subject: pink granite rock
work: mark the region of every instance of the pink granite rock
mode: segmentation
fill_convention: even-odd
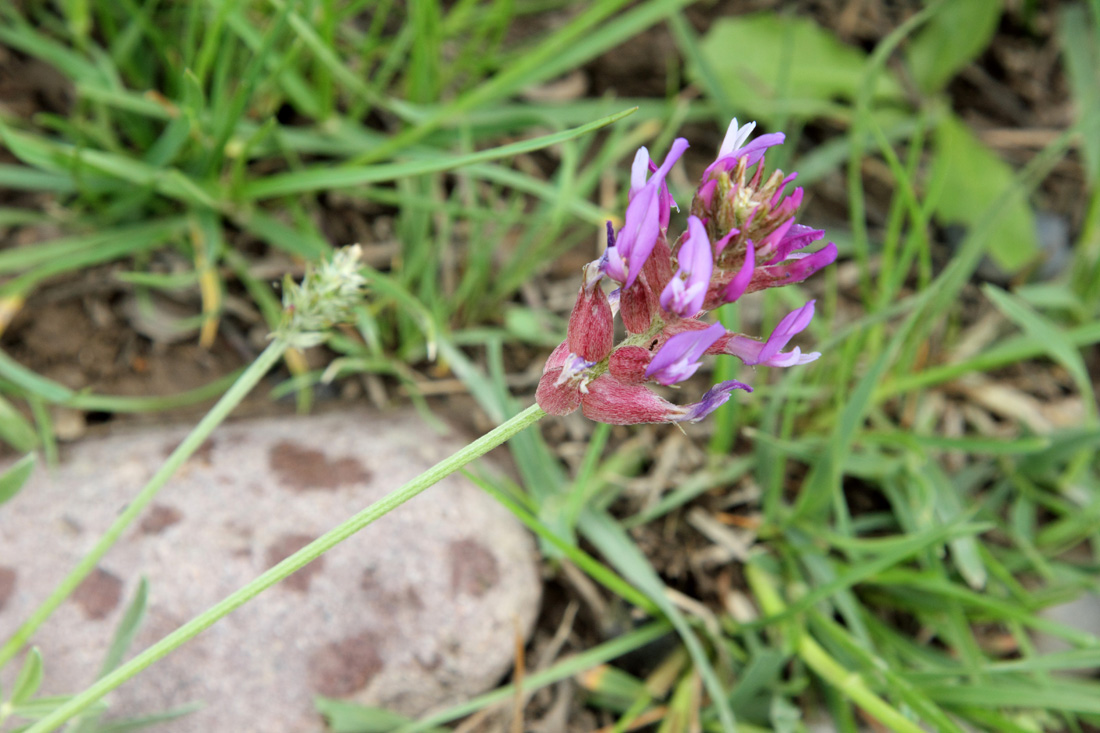
[[[493,686],[511,666],[515,628],[532,629],[541,587],[532,540],[508,512],[464,479],[453,475],[268,591],[112,694],[110,717],[149,714],[196,701],[205,703],[201,711],[157,728],[170,733],[221,731],[316,731],[322,727],[312,701],[319,694],[387,707],[411,715],[467,698]],[[46,676],[40,695],[77,692],[93,681],[115,627],[143,575],[150,583],[148,614],[130,653],[146,647],[360,509],[452,452],[459,442],[437,434],[413,413],[363,413],[269,419],[224,426],[188,461],[84,583],[32,639],[44,656]],[[88,549],[185,434],[186,430],[151,430],[72,445],[55,473],[39,467],[22,493],[0,509],[0,638],[6,638]],[[8,690],[18,663],[0,673]]]

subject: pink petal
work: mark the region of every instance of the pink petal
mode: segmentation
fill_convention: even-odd
[[[741,267],[738,272],[730,281],[722,295],[724,304],[737,301],[745,292],[753,277],[755,269],[755,250],[751,240],[746,240],[746,248],[745,257]]]

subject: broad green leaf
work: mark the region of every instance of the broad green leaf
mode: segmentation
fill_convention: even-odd
[[[0,440],[4,441],[20,452],[29,452],[38,446],[38,436],[32,424],[4,397],[0,395]],[[6,356],[0,352],[0,357]]]
[[[367,706],[318,696],[315,700],[315,705],[319,713],[326,718],[327,728],[332,733],[389,733],[413,722],[411,719],[383,708]],[[429,728],[428,731],[441,731],[441,728]]]
[[[70,193],[76,190],[76,186],[70,177],[55,173],[37,170],[19,165],[0,165],[0,186],[22,190],[49,191],[57,193]]]
[[[1086,177],[1094,187],[1100,180],[1100,85],[1098,69],[1100,69],[1100,22],[1090,22],[1088,13],[1082,4],[1074,4],[1062,9],[1059,26],[1066,70],[1074,100],[1077,114],[1081,120],[1083,131],[1081,138],[1082,153],[1086,163]]]
[[[938,126],[935,135],[935,154],[929,182],[930,197],[935,203],[935,215],[942,224],[960,224],[970,228],[977,226],[989,208],[995,204],[1013,184],[1013,170],[991,150],[979,141],[960,119],[952,115],[945,115]],[[992,225],[987,253],[998,266],[1010,273],[1015,273],[1035,259],[1039,251],[1034,217],[1030,208],[1024,203],[1003,211],[997,222]]]
[[[763,698],[779,685],[784,669],[790,662],[790,654],[782,650],[771,648],[761,648],[754,652],[749,662],[739,673],[738,683],[732,690],[729,698],[731,706],[738,713],[749,706],[756,698]]]
[[[758,119],[769,120],[788,113],[807,117],[827,114],[836,108],[836,99],[851,101],[856,98],[866,72],[866,55],[862,50],[842,43],[834,35],[807,19],[780,16],[770,12],[718,20],[712,24],[701,43],[701,53],[724,92],[738,110]],[[898,82],[890,76],[879,75],[873,97],[880,99],[900,99],[902,95]],[[693,68],[690,73],[699,78],[703,71]]]
[[[97,722],[96,726],[92,729],[92,733],[129,733],[149,728],[159,730],[162,724],[190,714],[202,708],[201,703],[193,703],[158,713],[132,718],[102,722]]]
[[[12,706],[12,714],[24,718],[35,719],[44,717],[73,698],[71,696],[48,696],[39,697],[22,704]],[[100,700],[91,704],[87,709],[91,711],[106,711],[107,705],[104,701]],[[17,728],[10,733],[16,733],[24,728]]]
[[[800,709],[781,694],[773,694],[769,706],[769,720],[775,733],[794,733],[805,728],[802,724]]]
[[[1014,294],[1032,307],[1043,310],[1065,310],[1079,317],[1082,321],[1087,319],[1090,312],[1090,306],[1072,289],[1066,288],[1064,283],[1050,282],[1026,284],[1013,289]]]
[[[178,169],[154,167],[139,160],[118,154],[54,142],[18,131],[0,124],[0,136],[11,152],[27,164],[46,171],[69,173],[75,176],[77,171],[102,174],[141,188],[151,188],[166,196],[189,204],[216,208],[217,203],[212,193]]]
[[[0,505],[12,499],[22,488],[33,472],[36,464],[36,457],[34,453],[28,453],[0,475]]]
[[[32,247],[18,247],[0,251],[0,273],[19,273],[39,266],[52,266],[56,272],[63,272],[58,263],[68,263],[80,259],[81,265],[104,261],[102,257],[96,259],[95,253],[116,243],[126,252],[135,252],[159,245],[186,230],[187,220],[181,216],[162,219],[151,219],[141,224],[98,229],[88,232],[37,243]]]
[[[1084,398],[1086,412],[1093,417],[1096,413],[1090,372],[1078,349],[1066,336],[1064,331],[1019,299],[998,288],[988,285],[982,290],[990,300],[1002,313],[1043,344],[1048,356],[1066,369],[1070,374]]]
[[[1034,708],[1100,714],[1100,686],[1092,682],[1059,680],[1057,686],[1037,685],[1033,682],[1022,681],[1009,681],[998,679],[995,683],[967,684],[940,682],[928,685],[924,691],[935,701],[950,705],[1002,708]]]
[[[628,711],[638,700],[650,697],[642,680],[614,666],[605,665],[594,669],[583,677],[583,685],[588,693],[588,704],[619,712]]]
[[[936,521],[943,524],[948,524],[965,519],[967,513],[959,496],[961,487],[958,480],[952,481],[937,464],[929,461],[913,467],[912,479],[925,490],[930,498]],[[978,544],[979,540],[976,535],[963,535],[948,540],[948,546],[955,566],[968,585],[975,590],[983,590],[988,580],[988,572],[982,560]]]
[[[1021,335],[1007,340],[970,359],[960,362],[930,367],[920,372],[899,378],[875,398],[880,400],[888,396],[914,390],[949,381],[974,371],[989,371],[1006,365],[1036,357],[1044,353],[1045,345],[1030,335]],[[1100,322],[1090,322],[1064,332],[1065,337],[1075,346],[1082,347],[1100,342]]]
[[[142,577],[132,600],[116,629],[110,646],[101,667],[99,677],[103,677],[116,668],[121,662],[123,657],[133,640],[145,615],[148,592],[148,582],[146,578]]]
[[[1041,671],[1055,671],[1076,670],[1093,671],[1100,667],[1100,648],[1094,648],[1075,649],[1027,658],[992,662],[982,670],[988,673],[1027,673]]]
[[[637,108],[630,108],[578,127],[464,155],[443,154],[435,158],[365,166],[333,167],[330,163],[261,179],[246,185],[240,193],[243,198],[253,200],[306,192],[361,186],[366,184],[412,177],[425,174],[448,171],[478,163],[511,157],[549,147],[595,131],[633,114]]]
[[[553,348],[559,344],[564,338],[564,324],[544,310],[536,310],[521,306],[511,306],[504,311],[504,325],[509,334],[521,341],[531,344]]]
[[[64,74],[67,78],[78,82],[105,83],[102,71],[85,56],[52,39],[29,24],[21,18],[13,22],[12,14],[6,14],[4,21],[0,23],[0,41],[29,55],[41,59]]]
[[[1062,431],[1049,436],[1051,440],[1050,447],[1039,453],[1027,457],[1020,461],[1017,470],[1033,478],[1050,477],[1060,471],[1066,461],[1083,451],[1100,451],[1100,431],[1095,427],[1080,427]]]
[[[37,691],[43,679],[43,667],[42,658],[38,648],[34,647],[30,650],[25,659],[22,667],[13,685],[10,702],[12,706],[17,706],[29,700]]]
[[[876,431],[866,433],[862,439],[869,442],[890,445],[899,445],[915,449],[920,448],[931,448],[937,450],[961,451],[976,454],[1019,456],[1039,452],[1051,446],[1051,440],[1045,436],[1026,436],[1010,440],[998,437],[970,436],[953,437],[940,435],[925,435],[902,431],[892,432]],[[898,464],[892,460],[883,464],[883,468],[891,468]]]
[[[908,46],[906,56],[910,70],[920,89],[927,93],[939,91],[963,68],[981,53],[989,44],[1002,12],[1002,0],[956,0],[941,5],[933,17],[913,38]]]

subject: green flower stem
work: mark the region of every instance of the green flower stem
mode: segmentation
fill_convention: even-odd
[[[24,733],[44,733],[55,729],[111,691],[265,590],[290,575],[335,546],[452,473],[508,440],[546,415],[536,404],[527,409],[356,514],[179,628],[35,723]]]
[[[140,515],[175,472],[199,447],[281,357],[288,347],[283,339],[275,339],[248,367],[165,461],[157,472],[102,536],[96,544],[58,585],[53,592],[0,648],[0,668],[16,655],[39,627],[76,588],[96,566],[109,549],[114,545],[136,517]]]
[[[819,644],[813,638],[807,630],[802,630],[797,636],[795,651],[806,665],[829,684],[888,729],[902,733],[924,733],[922,728],[873,692],[862,676],[857,672],[847,669],[835,659]],[[786,606],[770,576],[758,566],[750,563],[744,569],[746,578],[761,609],[767,615],[778,615],[786,610]]]

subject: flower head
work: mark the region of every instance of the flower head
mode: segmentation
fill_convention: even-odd
[[[283,287],[283,321],[273,336],[284,338],[295,348],[304,349],[323,343],[327,336],[326,331],[337,324],[354,320],[353,310],[361,301],[366,279],[361,272],[362,248],[358,244],[340,248],[315,267],[308,267],[301,285],[286,277]]]
[[[732,379],[712,386],[698,402],[676,406],[648,386],[681,384],[697,373],[706,354],[733,355],[749,366],[791,367],[817,360],[819,353],[802,354],[800,347],[782,351],[813,320],[815,302],[811,301],[784,317],[763,342],[704,321],[706,312],[758,290],[799,282],[836,259],[836,245],[829,244],[814,253],[805,251],[825,233],[795,222],[803,196],[802,188],[787,189],[797,175],[765,171],[765,151],[785,141],[782,132],[751,138],[755,123],[740,126],[734,119],[714,161],[706,169],[690,208],[685,231],[679,238],[668,238],[672,209],[676,207],[666,183],[667,175],[689,144],[677,138],[661,166],[656,166],[644,147],[635,156],[624,223],[617,233],[608,223],[608,246],[602,258],[586,267],[565,340],[549,356],[536,393],[539,405],[550,414],[564,415],[579,409],[589,418],[612,424],[698,421],[728,400],[734,390],[752,391],[743,383]],[[621,315],[628,336],[614,345],[615,314]],[[600,284],[604,275],[620,285],[605,296]]]

